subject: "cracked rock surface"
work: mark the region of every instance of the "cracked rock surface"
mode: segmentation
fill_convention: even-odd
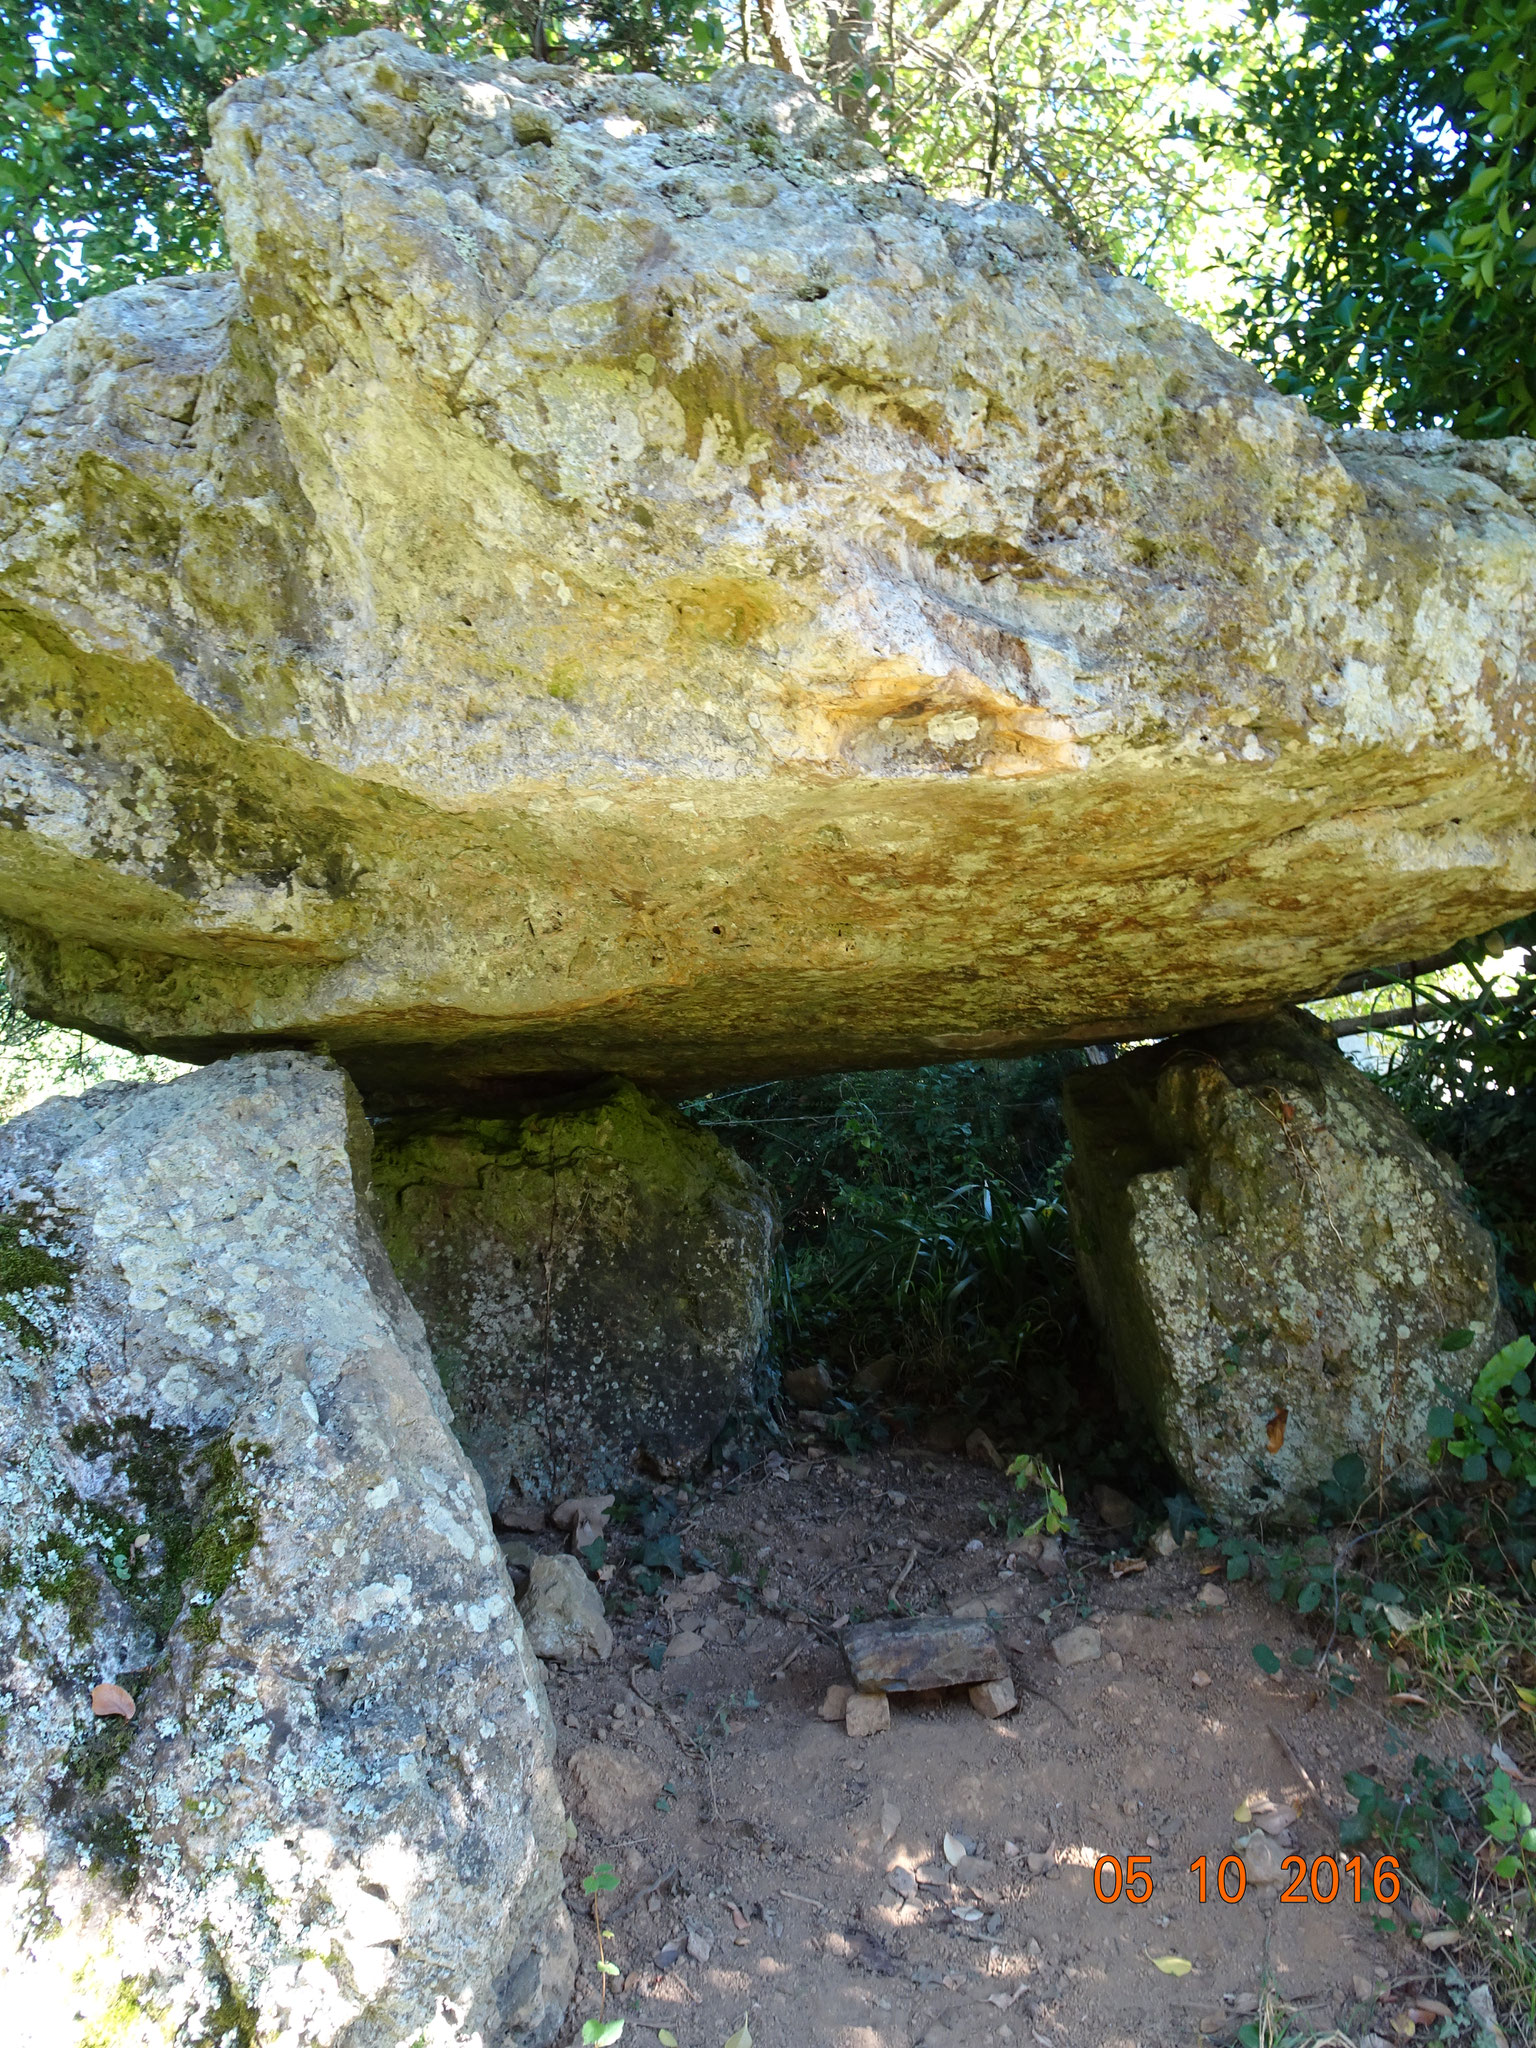
[[[181,1057],[278,1040],[331,1050],[376,1103],[475,1102],[508,1076],[614,1073],[677,1093],[764,1075],[1014,1052],[1056,1041],[1125,1039],[1262,1011],[1368,965],[1424,954],[1536,904],[1532,831],[1536,453],[1527,441],[1462,444],[1443,434],[1333,436],[1132,281],[1097,275],[1028,207],[939,204],[894,174],[807,87],[749,68],[697,88],[520,63],[457,64],[381,31],[334,42],[295,68],[239,82],[214,110],[212,159],[235,269],[102,297],[14,360],[1,381],[0,910],[20,991],[37,1011]]]
[[[79,2048],[108,2039],[281,2041],[290,2048],[484,2045],[542,2048],[559,2029],[575,1954],[559,1886],[564,1834],[544,1681],[521,1626],[478,1479],[451,1434],[422,1331],[365,1216],[367,1129],[345,1077],[329,1062],[290,1052],[246,1056],[160,1086],[110,1086],[48,1104],[0,1128],[0,1753],[0,1925],[24,2048]],[[120,1687],[133,1718],[95,1716],[92,1693]]]
[[[1500,1304],[1494,1239],[1471,1213],[1457,1168],[1423,1143],[1383,1091],[1338,1051],[1309,1016],[1295,1014],[1178,1038],[1069,1075],[1062,1100],[1072,1151],[1067,1194],[1080,1271],[1126,1394],[1147,1414],[1186,1486],[1222,1521],[1306,1520],[1338,1457],[1356,1454],[1364,1483],[1410,1489],[1428,1484],[1429,1411],[1445,1382],[1467,1383],[1512,1331]]]

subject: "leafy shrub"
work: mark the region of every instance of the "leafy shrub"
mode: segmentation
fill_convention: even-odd
[[[1014,1061],[976,1061],[910,1071],[834,1075],[718,1093],[686,1105],[693,1120],[715,1130],[763,1173],[775,1190],[784,1226],[774,1322],[779,1363],[785,1371],[821,1362],[842,1384],[827,1405],[830,1432],[855,1448],[893,1422],[912,1426],[923,1413],[950,1409],[1071,1468],[1074,1483],[1108,1476],[1144,1485],[1148,1462],[1144,1437],[1132,1449],[1101,1368],[1068,1238],[1060,1181],[1067,1148],[1058,1105],[1061,1076],[1084,1056],[1070,1052]],[[865,1393],[874,1393],[886,1424],[872,1418]]]

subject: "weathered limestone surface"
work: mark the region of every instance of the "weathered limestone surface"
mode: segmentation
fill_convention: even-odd
[[[236,269],[102,298],[12,363],[2,383],[0,920],[28,1003],[138,1044],[196,1057],[269,1038],[330,1048],[380,1101],[470,1099],[505,1074],[620,1072],[661,1087],[1144,1034],[1266,1008],[1363,965],[1431,950],[1534,904],[1532,710],[1536,471],[1532,444],[1326,433],[1129,280],[1094,275],[1029,208],[938,204],[898,179],[805,87],[748,69],[695,89],[523,64],[454,65],[383,33],[334,42],[296,69],[240,82],[217,108],[212,158]]]
[[[504,1496],[547,1503],[612,1487],[643,1466],[673,1478],[697,1465],[733,1411],[751,1407],[766,1338],[775,1218],[771,1198],[757,1176],[714,1137],[626,1083],[610,1083],[521,1119],[403,1116],[382,1122],[375,1136],[374,1207],[392,1264],[424,1321],[459,1436],[497,1509]]]
[[[305,1054],[265,1052],[157,1087],[104,1087],[0,1126],[0,1823],[0,1967],[9,2037],[34,2048],[186,2041],[536,2048],[556,2033],[571,1985],[575,1949],[559,1891],[564,1835],[540,1665],[528,1651],[477,1478],[453,1439],[418,1320],[398,1288],[364,1211],[367,1129],[341,1072]],[[136,1703],[132,1720],[93,1718],[92,1688],[121,1685]]]
[[[1465,1207],[1463,1184],[1450,1162],[1426,1149],[1383,1093],[1307,1017],[1295,1012],[1264,1023],[1211,1029],[1069,1075],[1063,1102],[1072,1149],[1067,1191],[1080,1268],[1125,1391],[1149,1414],[1170,1457],[1197,1498],[1226,1519],[1299,1510],[1341,1454],[1359,1452],[1370,1475],[1410,1487],[1424,1479],[1427,1416],[1438,1382],[1465,1386],[1503,1338],[1492,1238]],[[1447,1354],[1440,1342],[1449,1331],[1471,1331],[1472,1346]]]

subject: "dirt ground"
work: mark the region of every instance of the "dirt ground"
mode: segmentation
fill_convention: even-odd
[[[674,1492],[682,1569],[616,1621],[613,1659],[550,1672],[563,1786],[575,1833],[565,1867],[584,1960],[565,2043],[599,2012],[601,1985],[587,1875],[611,1863],[619,1885],[602,1899],[611,1961],[607,2017],[624,2016],[626,2044],[672,2032],[681,2048],[719,2048],[747,2020],[754,2048],[882,2048],[1036,2042],[1052,2048],[1150,2048],[1232,2037],[1269,1991],[1292,2008],[1299,2035],[1402,2040],[1413,1998],[1434,1984],[1434,1962],[1370,1895],[1354,1905],[1347,1872],[1335,1904],[1281,1903],[1281,1883],[1248,1884],[1240,1904],[1217,1901],[1217,1868],[1268,1802],[1297,1809],[1277,1848],[1308,1860],[1337,1851],[1336,1816],[1350,1809],[1342,1773],[1359,1767],[1395,1776],[1416,1751],[1468,1746],[1469,1729],[1400,1726],[1415,1709],[1388,1709],[1382,1670],[1357,1661],[1359,1689],[1342,1707],[1288,1653],[1310,1639],[1259,1591],[1202,1574],[1203,1555],[1188,1550],[1116,1579],[1106,1564],[1116,1538],[1088,1524],[1059,1575],[1046,1579],[1002,1535],[1014,1497],[1004,1475],[951,1456],[886,1453],[777,1462],[743,1479]],[[843,1621],[884,1615],[891,1590],[915,1613],[983,1600],[995,1615],[1021,1704],[1003,1719],[983,1719],[963,1692],[893,1699],[890,1730],[859,1740],[817,1713],[828,1687],[849,1677],[834,1632]],[[1143,1905],[1098,1902],[1093,1869],[1102,1854],[1146,1856],[1153,1896]],[[1069,1627],[1097,1627],[1103,1656],[1062,1670],[1048,1646]],[[1251,1651],[1262,1640],[1280,1655],[1282,1675],[1265,1677]],[[619,1563],[608,1589],[628,1599],[634,1572]],[[1209,1856],[1204,1905],[1190,1864]],[[1184,1958],[1188,1973],[1164,1973],[1154,1958]]]

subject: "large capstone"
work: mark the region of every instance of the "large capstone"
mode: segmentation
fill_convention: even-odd
[[[726,1079],[1016,1052],[1045,1043],[1124,1039],[1266,1010],[1370,963],[1421,956],[1535,906],[1531,620],[1536,617],[1536,455],[1530,442],[1330,433],[1132,281],[1093,270],[1030,208],[932,202],[798,82],[747,68],[695,87],[525,63],[458,63],[373,32],[233,87],[213,111],[211,155],[234,269],[103,296],[12,361],[1,384],[0,906],[18,991],[36,1012],[186,1058],[273,1040],[333,1051],[375,1103],[495,1102],[498,1076],[621,1074],[681,1094]]]
[[[0,1816],[0,1941],[25,2040],[75,2048],[125,2039],[435,2048],[542,2048],[558,2029],[573,1978],[574,1944],[560,1894],[564,1823],[551,1772],[552,1732],[538,1660],[528,1651],[478,1479],[453,1438],[419,1321],[394,1280],[366,1211],[367,1127],[339,1070],[306,1054],[266,1052],[156,1087],[115,1086],[51,1103],[0,1128]]]
[[[1314,1020],[1297,1013],[1257,1025],[1215,1029],[1147,1048],[1068,1076],[1064,1104],[1072,1155],[1067,1192],[1080,1269],[1126,1396],[1151,1419],[1174,1465],[1198,1500],[1222,1519],[1301,1515],[1339,1458],[1359,1457],[1369,1485],[1409,1491],[1427,1479],[1428,1415],[1442,1385],[1461,1393],[1504,1336],[1492,1238],[1471,1214],[1455,1167],[1425,1147],[1378,1086],[1342,1056]]]
[[[373,1186],[381,1233],[396,1271],[423,1318],[460,1439],[485,1483],[489,1501],[547,1502],[613,1487],[640,1469],[674,1478],[697,1466],[734,1412],[750,1409],[764,1361],[775,1220],[771,1199],[756,1175],[707,1132],[627,1083],[612,1083],[520,1118],[405,1116],[383,1121],[376,1135]]]

